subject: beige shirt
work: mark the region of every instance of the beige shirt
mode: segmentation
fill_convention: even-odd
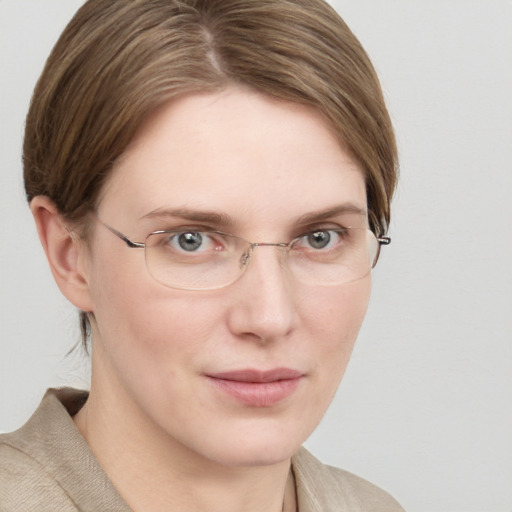
[[[49,390],[35,413],[21,429],[10,434],[0,435],[0,512],[131,512],[130,508],[124,501],[110,481],[72,421],[72,417],[82,406],[87,398],[87,393],[67,388],[56,390]],[[324,465],[303,448],[292,458],[292,467],[295,478],[299,512],[404,512],[391,496],[363,479],[344,471]]]

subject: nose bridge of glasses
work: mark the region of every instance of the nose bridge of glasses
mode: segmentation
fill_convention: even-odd
[[[248,243],[248,245],[244,251],[240,259],[240,263],[241,267],[247,267],[250,259],[255,247],[272,247],[285,248],[289,248],[290,244],[283,242],[276,243],[268,242],[257,242],[255,243]]]
[[[282,242],[278,243],[264,242],[260,242],[256,243],[251,243],[251,248],[258,247],[272,246],[279,247],[288,247],[289,245],[288,243]]]

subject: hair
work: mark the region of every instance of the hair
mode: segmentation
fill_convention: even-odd
[[[87,213],[94,210],[102,187],[114,164],[130,143],[144,119],[157,107],[181,94],[221,90],[230,84],[238,84],[273,97],[312,106],[323,115],[344,145],[361,165],[365,178],[370,228],[378,235],[385,235],[390,219],[390,204],[398,174],[397,152],[393,129],[375,70],[360,43],[334,9],[322,0],[89,0],[77,11],[52,50],[34,92],[26,121],[23,155],[25,188],[28,201],[38,195],[48,195],[64,218],[83,227]],[[88,314],[81,312],[82,339],[86,341],[90,328]]]

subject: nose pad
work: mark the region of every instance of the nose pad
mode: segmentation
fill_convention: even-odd
[[[239,261],[240,268],[245,271],[249,263],[255,247],[275,247],[279,249],[279,253],[280,263],[281,268],[285,268],[284,260],[286,256],[286,249],[288,248],[288,244],[284,243],[252,243],[242,255]]]
[[[248,264],[253,250],[253,246],[252,245],[247,248],[247,249],[241,256],[239,261],[240,269],[246,269],[243,267],[247,267]]]

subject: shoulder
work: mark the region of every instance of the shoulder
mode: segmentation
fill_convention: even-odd
[[[367,481],[349,472],[323,464],[306,450],[302,448],[292,460],[292,465],[296,480],[297,492],[300,512],[332,511],[363,512],[403,512],[403,509],[395,499],[382,489]]]
[[[35,458],[23,450],[19,443],[20,431],[14,433],[0,435],[0,512],[32,512],[41,511],[41,504],[46,503],[51,504],[54,510],[71,511],[76,510],[72,502],[55,480]]]
[[[74,424],[72,417],[80,408],[87,398],[87,392],[67,388],[48,390],[39,407],[25,425],[13,433],[0,435],[0,512],[70,512],[107,510],[126,511],[130,510],[110,481]]]

